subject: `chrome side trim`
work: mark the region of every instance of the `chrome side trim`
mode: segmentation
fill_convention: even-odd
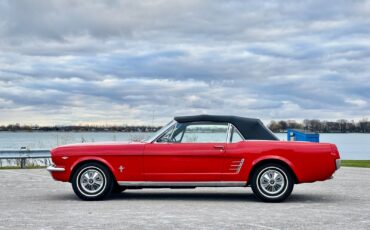
[[[52,172],[64,172],[65,170],[65,168],[60,167],[56,167],[53,165],[51,165],[47,167],[47,171]]]
[[[336,170],[338,170],[341,166],[341,159],[336,159],[336,163],[335,161],[336,165]]]
[[[243,187],[247,185],[246,181],[200,181],[202,182],[196,181],[198,182],[192,181],[181,182],[173,181],[166,182],[146,181],[118,181],[119,186],[125,186],[146,187],[182,187],[186,186],[197,187]]]

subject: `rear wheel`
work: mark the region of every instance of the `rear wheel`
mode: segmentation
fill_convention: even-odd
[[[279,202],[285,200],[291,193],[293,189],[294,185],[294,180],[292,175],[289,169],[282,165],[274,163],[260,165],[254,172],[251,182],[251,186],[254,193],[260,200],[268,202]]]
[[[77,169],[73,175],[72,180],[72,186],[75,193],[78,197],[84,200],[99,200],[103,199],[108,196],[111,192],[113,188],[113,179],[109,170],[104,165],[93,162],[89,162],[91,163],[86,163],[82,165]]]

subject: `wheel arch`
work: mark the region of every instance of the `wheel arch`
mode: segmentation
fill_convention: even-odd
[[[111,175],[115,182],[116,180],[116,179],[113,168],[107,161],[101,158],[97,157],[84,157],[86,158],[82,158],[77,161],[71,166],[70,171],[69,182],[71,182],[73,176],[78,167],[86,163],[90,163],[89,162],[93,163],[97,163],[107,167],[107,168],[111,174]]]
[[[255,171],[259,166],[270,163],[274,163],[279,164],[284,166],[289,170],[292,175],[294,179],[294,183],[296,184],[299,183],[299,176],[297,175],[297,171],[292,163],[288,160],[287,159],[273,156],[269,156],[271,157],[265,157],[261,159],[255,160],[252,164],[251,170],[250,171],[248,175],[248,180],[247,185],[250,185],[250,182],[253,175]]]

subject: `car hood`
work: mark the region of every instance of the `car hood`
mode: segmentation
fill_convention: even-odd
[[[60,146],[58,146],[58,148],[73,147],[78,147],[95,146],[108,146],[125,145],[143,143],[141,142],[123,141],[109,141],[111,142],[107,141],[109,142],[94,142],[78,143],[68,144]]]

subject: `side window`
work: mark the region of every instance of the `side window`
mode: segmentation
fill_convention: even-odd
[[[239,132],[234,126],[232,130],[231,143],[236,143],[244,140],[240,133]]]
[[[174,138],[177,142],[186,143],[227,143],[227,136],[228,124],[224,123],[192,123],[194,124],[189,124],[184,127],[183,131],[178,133]]]

